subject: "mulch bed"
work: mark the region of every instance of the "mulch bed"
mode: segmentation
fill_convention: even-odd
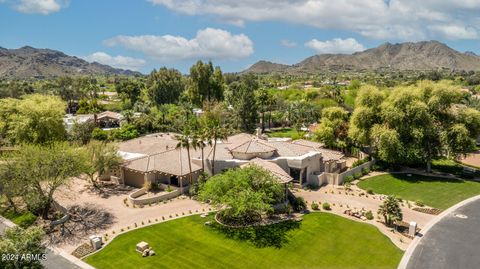
[[[434,215],[439,215],[442,211],[442,210],[434,208],[428,208],[416,207],[412,209],[412,210],[427,214]]]
[[[81,245],[76,249],[72,252],[72,255],[78,258],[81,258],[93,252],[95,252],[94,251],[93,247],[89,244],[87,243],[85,243]]]

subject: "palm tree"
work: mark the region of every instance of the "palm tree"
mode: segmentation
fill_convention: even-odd
[[[180,135],[176,135],[175,137],[178,142],[176,146],[176,149],[180,149],[185,148],[187,151],[187,157],[189,169],[189,185],[190,187],[193,182],[192,171],[190,155],[190,149],[192,148],[196,149],[196,139],[191,133],[189,129],[190,128],[185,128],[182,134]]]
[[[217,140],[226,140],[228,136],[228,131],[223,127],[218,119],[214,118],[213,118],[208,121],[206,129],[210,141],[213,141],[213,145],[212,166],[212,175],[215,175],[215,159]]]
[[[204,148],[207,146],[212,146],[212,142],[209,131],[207,128],[198,129],[194,136],[195,138],[195,145],[196,147],[201,149],[202,171],[205,171],[204,158]]]
[[[395,221],[402,220],[403,218],[403,214],[402,214],[398,199],[394,196],[390,195],[384,201],[382,205],[380,205],[378,212],[379,215],[383,215],[385,223],[387,226],[391,226]]]

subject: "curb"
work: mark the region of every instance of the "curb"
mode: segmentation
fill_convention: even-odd
[[[465,205],[480,199],[480,195],[478,195],[467,199],[456,204],[444,211],[433,219],[426,225],[422,231],[424,236],[420,237],[416,236],[407,249],[404,254],[397,269],[406,269],[412,255],[417,247],[421,241],[432,227],[445,217],[453,212],[459,208]]]
[[[46,249],[57,255],[61,256],[73,264],[81,268],[86,269],[96,269],[77,258],[69,254],[59,250],[53,247],[47,246]],[[0,216],[0,222],[7,226],[7,227],[12,228],[16,226],[13,222],[7,219],[2,216]]]

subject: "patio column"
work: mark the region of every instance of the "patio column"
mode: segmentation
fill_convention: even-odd
[[[299,181],[300,185],[303,185],[303,179],[304,169],[303,167],[300,171],[300,176]]]

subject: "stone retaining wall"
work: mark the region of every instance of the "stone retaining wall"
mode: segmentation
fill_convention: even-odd
[[[182,191],[182,189],[174,187],[171,186],[172,190],[171,192],[166,192],[158,193],[160,194],[154,196],[141,198],[143,195],[147,193],[147,191],[143,188],[135,191],[128,195],[128,198],[131,203],[135,205],[145,205],[155,203],[162,201],[171,199],[181,195]],[[167,189],[167,185],[163,184],[158,184],[160,185],[159,187],[163,190]]]

